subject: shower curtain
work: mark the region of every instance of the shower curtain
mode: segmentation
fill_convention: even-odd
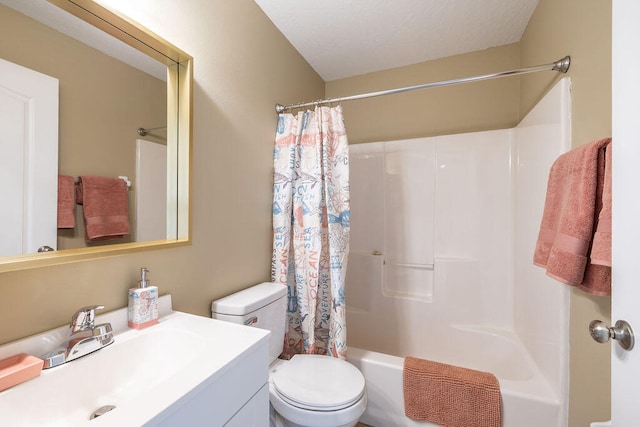
[[[314,111],[299,112],[296,116],[292,114],[280,114],[276,133],[274,155],[273,244],[272,281],[288,286],[287,326],[283,353],[288,356],[299,353],[325,354],[344,359],[346,355],[346,337],[344,284],[349,246],[349,168],[348,145],[341,106],[333,107],[316,107]]]

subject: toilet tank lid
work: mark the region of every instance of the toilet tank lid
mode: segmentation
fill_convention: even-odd
[[[287,286],[276,283],[264,282],[232,294],[212,302],[211,309],[212,313],[231,315],[245,315],[257,310],[285,296],[287,292]]]

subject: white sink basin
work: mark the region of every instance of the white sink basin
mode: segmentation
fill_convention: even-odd
[[[126,308],[96,318],[96,323],[111,322],[114,328],[114,343],[82,358],[42,372],[41,376],[0,393],[1,424],[9,426],[50,426],[158,425],[175,410],[195,396],[199,389],[213,383],[232,367],[237,360],[259,348],[266,347],[268,332],[184,313],[169,311],[162,315],[158,324],[143,330],[126,329]],[[31,340],[31,351],[25,351],[34,355],[34,339],[41,344],[60,334],[56,331],[22,341],[23,349],[16,347],[20,342],[0,347],[0,358],[30,349],[25,341]],[[260,352],[257,365],[263,365],[264,376],[259,382],[266,383],[268,364],[266,351]],[[91,421],[89,416],[97,409],[106,405],[114,405],[115,409]],[[210,425],[217,425],[211,420],[207,420]]]

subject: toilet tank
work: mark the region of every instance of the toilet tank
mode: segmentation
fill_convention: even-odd
[[[212,318],[256,327],[271,331],[269,350],[270,354],[270,362],[274,360],[281,354],[283,347],[286,317],[287,296],[287,287],[281,284],[264,282],[212,302],[211,308]]]

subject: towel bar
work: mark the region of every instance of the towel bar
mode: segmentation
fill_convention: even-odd
[[[118,178],[123,180],[126,184],[128,189],[130,189],[132,184],[128,177],[129,176],[118,176]],[[79,178],[75,178],[73,182],[77,184],[79,182]]]

